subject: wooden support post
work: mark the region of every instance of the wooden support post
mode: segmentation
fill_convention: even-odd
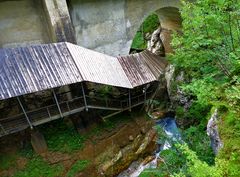
[[[61,118],[63,118],[63,116],[59,103],[55,92],[54,89],[52,90],[54,97],[55,101],[57,105]]]
[[[84,89],[82,82],[81,84],[82,92],[84,100],[85,108],[87,112],[88,110],[88,109],[86,97]]]
[[[129,111],[131,111],[131,90],[129,88]]]
[[[33,126],[24,108],[18,96],[17,98],[18,102],[22,110],[29,125],[32,130],[33,128]]]

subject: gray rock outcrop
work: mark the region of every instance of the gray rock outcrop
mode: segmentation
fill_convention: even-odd
[[[192,101],[184,92],[180,87],[181,84],[186,82],[185,76],[183,71],[179,72],[176,72],[175,68],[173,65],[169,65],[166,69],[165,75],[165,79],[166,79],[168,95],[171,103],[170,109],[174,109],[173,110],[179,105],[183,106],[185,111],[187,111],[190,107],[192,103]]]
[[[218,125],[217,125],[219,121],[220,117],[219,116],[218,111],[216,108],[215,110],[208,122],[207,127],[207,133],[211,140],[211,145],[215,154],[217,154],[219,151],[223,146],[223,142],[221,141],[218,129]]]
[[[160,27],[152,33],[151,37],[149,36],[150,37],[146,37],[150,39],[147,43],[147,49],[153,53],[155,53],[157,55],[161,56],[165,56],[165,51],[163,43],[161,37],[161,27]]]

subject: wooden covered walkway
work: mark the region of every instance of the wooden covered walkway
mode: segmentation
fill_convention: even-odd
[[[36,45],[25,47],[5,49],[0,49],[0,112],[3,108],[4,102],[13,99],[17,99],[18,103],[21,108],[21,113],[9,117],[1,113],[0,116],[0,137],[9,134],[21,131],[29,127],[32,129],[35,126],[80,112],[86,109],[100,109],[118,111],[123,111],[144,103],[148,99],[151,94],[146,92],[134,97],[130,97],[126,99],[104,99],[96,97],[90,97],[85,95],[83,85],[81,89],[83,92],[82,96],[67,100],[62,102],[58,100],[54,89],[64,86],[68,86],[75,83],[89,82],[128,89],[129,91],[141,86],[144,87],[148,84],[157,81],[159,77],[164,71],[167,64],[166,60],[148,51],[146,51],[132,55],[120,57],[113,57],[90,50],[67,42],[60,43]],[[40,93],[52,90],[55,101],[55,104],[29,111],[25,109],[20,97],[26,96],[30,94]]]

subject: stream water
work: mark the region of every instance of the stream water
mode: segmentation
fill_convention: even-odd
[[[157,161],[159,157],[161,151],[164,150],[171,148],[171,145],[166,139],[165,142],[161,144],[159,144],[160,146],[158,150],[157,150],[155,154],[155,158],[153,160],[146,164],[142,163],[136,161],[131,164],[128,169],[120,173],[117,177],[138,177],[144,169],[152,168],[156,168],[157,166]],[[162,130],[166,133],[167,137],[173,141],[181,141],[181,136],[176,124],[175,119],[170,117],[166,117],[166,118],[156,121],[156,125],[162,128]]]

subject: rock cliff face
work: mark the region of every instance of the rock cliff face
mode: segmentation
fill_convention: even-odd
[[[171,38],[171,34],[172,34],[171,30],[169,30],[165,29],[160,26],[151,34],[146,34],[146,38],[148,42],[147,43],[147,49],[155,54],[163,57],[167,54],[165,53],[171,53],[172,51],[172,49],[170,45]]]
[[[218,111],[216,108],[214,112],[211,116],[211,117],[208,122],[207,127],[207,133],[211,140],[211,145],[213,150],[215,154],[217,154],[219,150],[223,147],[223,143],[220,138],[218,127],[218,125],[217,125],[220,120],[219,113],[218,115]]]
[[[101,176],[110,177],[115,176],[127,168],[132,162],[146,157],[153,154],[157,147],[156,141],[157,137],[156,131],[152,129],[153,122],[143,117],[138,117],[123,125],[119,128],[112,132],[110,132],[103,136],[93,141],[97,142],[94,144],[90,143],[79,153],[79,157],[88,156],[83,158],[91,158],[92,164],[92,170],[88,169],[83,173],[79,176]]]
[[[112,147],[107,148],[107,150],[99,155],[97,159],[109,158],[109,160],[105,161],[102,163],[98,161],[99,165],[98,171],[99,169],[100,174],[107,176],[113,176],[121,172],[129,166],[132,162],[145,157],[148,155],[152,155],[156,148],[156,143],[157,135],[155,131],[151,129],[145,134],[138,134],[136,138],[128,144],[115,153],[113,155],[112,153],[117,147],[112,146]]]
[[[162,82],[161,80],[162,85],[166,84],[167,93],[169,98],[170,104],[169,110],[175,110],[178,105],[179,105],[183,106],[185,110],[189,110],[188,109],[191,105],[191,100],[187,97],[189,96],[185,95],[181,88],[178,86],[182,83],[186,82],[186,79],[183,71],[177,73],[174,67],[174,66],[169,64],[166,68],[165,71],[165,78],[161,78]],[[156,30],[150,35],[148,34],[146,38],[148,39],[148,50],[160,56],[165,56],[166,52],[165,48],[167,48],[167,53],[171,52],[171,47],[167,45],[171,42],[169,42],[169,36],[171,32],[168,31],[167,36],[166,33],[166,29],[161,28],[161,26],[158,26],[160,27]]]
[[[187,111],[190,107],[192,103],[192,101],[183,91],[180,87],[180,84],[183,83],[187,82],[183,71],[177,72],[176,71],[173,65],[170,65],[166,68],[165,77],[167,84],[167,89],[170,101],[171,104],[170,109],[174,110],[179,105],[184,107],[185,111]]]
[[[154,31],[150,37],[147,38],[149,39],[147,45],[148,43],[147,49],[153,53],[155,53],[157,55],[161,56],[165,56],[165,51],[163,43],[161,37],[161,32],[162,30],[160,26],[158,29]]]

